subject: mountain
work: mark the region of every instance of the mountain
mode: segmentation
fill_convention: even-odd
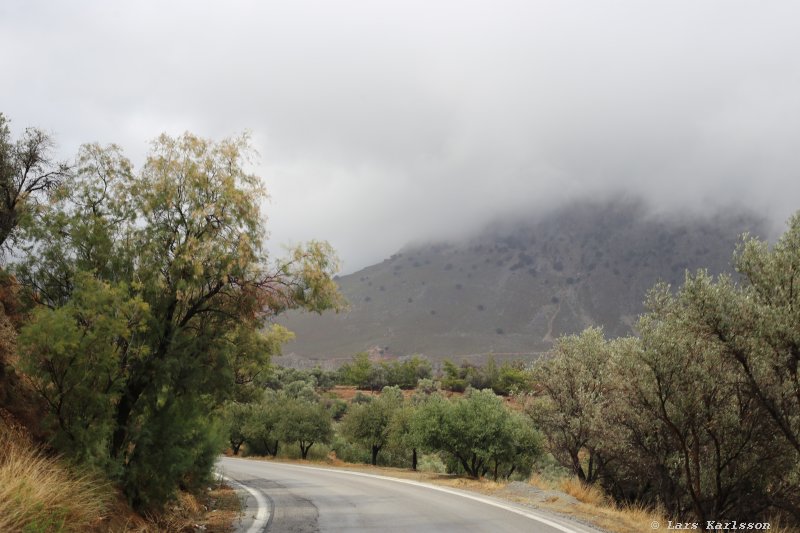
[[[707,268],[711,273],[732,272],[731,257],[742,232],[764,235],[765,222],[754,215],[741,212],[721,212],[714,215],[650,216],[639,203],[585,204],[573,204],[544,215],[493,224],[478,235],[461,241],[410,245],[380,263],[337,279],[352,308],[346,313],[321,315],[290,314],[281,321],[298,336],[285,347],[282,362],[302,366],[324,362],[331,364],[368,349],[389,357],[420,353],[432,358],[479,358],[493,353],[496,358],[531,358],[548,349],[559,335],[578,332],[591,325],[602,325],[609,336],[630,334],[647,292],[658,280],[680,285],[687,269]]]

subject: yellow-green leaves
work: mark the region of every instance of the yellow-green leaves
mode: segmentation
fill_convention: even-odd
[[[124,285],[117,286],[95,279],[90,273],[80,273],[76,278],[72,298],[67,304],[56,309],[40,308],[35,311],[31,320],[20,332],[19,345],[23,364],[32,384],[51,408],[49,419],[56,445],[59,449],[89,462],[104,466],[107,460],[106,448],[113,427],[110,419],[114,403],[118,399],[131,368],[150,353],[143,339],[150,307],[138,297],[130,297]]]
[[[136,505],[156,505],[192,472],[210,468],[216,453],[204,432],[208,413],[229,397],[254,397],[252,384],[267,372],[270,358],[292,334],[282,328],[262,329],[276,313],[293,307],[319,311],[344,305],[332,277],[338,265],[330,245],[314,242],[293,252],[287,261],[271,267],[264,245],[266,231],[261,209],[266,194],[259,178],[245,169],[253,153],[246,135],[216,142],[187,133],[177,137],[163,135],[156,139],[142,168],[136,172],[117,147],[86,146],[82,150],[73,188],[61,192],[28,233],[28,256],[18,271],[35,298],[49,308],[36,311],[36,320],[25,337],[25,358],[59,429],[60,449],[82,457],[89,444],[78,429],[94,424],[99,432],[91,455],[119,466],[128,496]],[[196,463],[201,449],[205,463]]]

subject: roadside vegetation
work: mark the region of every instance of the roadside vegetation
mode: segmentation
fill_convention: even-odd
[[[270,259],[264,248],[266,230],[260,204],[266,194],[259,178],[245,170],[252,154],[247,135],[214,142],[189,134],[156,138],[142,167],[136,170],[118,146],[83,145],[74,163],[52,160],[53,140],[44,131],[30,127],[14,140],[5,117],[0,114],[0,235],[3,311],[0,323],[0,405],[44,445],[44,454],[4,456],[4,465],[35,475],[51,467],[57,480],[56,464],[48,459],[58,453],[76,490],[84,488],[81,472],[90,471],[120,490],[135,511],[153,517],[168,515],[162,512],[183,493],[201,491],[212,482],[212,468],[227,436],[220,407],[267,369],[270,357],[290,335],[284,328],[268,326],[275,315],[290,308],[321,312],[344,305],[332,277],[338,264],[329,245],[315,241],[292,250],[286,259]],[[54,498],[40,503],[42,516],[51,516],[55,524],[42,526],[41,531],[81,529],[84,520]],[[39,482],[32,478],[2,494],[1,509],[16,508],[15,499]],[[86,497],[104,507],[96,492],[87,491]]]
[[[14,430],[0,424],[0,511],[0,531],[50,531],[81,532],[95,528],[105,519],[113,494],[112,486],[100,476],[74,468],[44,454]]]
[[[260,208],[265,193],[258,177],[245,170],[252,151],[246,136],[215,142],[189,134],[155,139],[145,163],[136,171],[117,146],[86,145],[72,164],[52,161],[52,139],[33,128],[14,141],[4,117],[0,114],[0,305],[0,409],[24,425],[32,445],[0,442],[0,529],[40,531],[86,530],[105,518],[121,500],[149,520],[139,530],[179,528],[165,509],[187,509],[182,519],[195,516],[192,503],[213,481],[212,469],[219,452],[361,463],[448,474],[497,483],[543,481],[587,505],[633,516],[662,516],[679,523],[724,520],[800,525],[800,214],[794,217],[776,245],[745,237],[733,257],[738,275],[713,277],[702,271],[687,274],[683,286],[656,285],[646,296],[647,311],[638,320],[635,337],[607,339],[598,327],[558,339],[550,353],[533,363],[488,360],[484,366],[448,361],[436,366],[420,355],[391,360],[360,353],[336,371],[274,368],[269,361],[293,335],[272,321],[281,311],[341,309],[344,305],[332,278],[338,263],[328,244],[313,242],[291,251],[287,259],[273,260],[264,249],[266,229]],[[343,385],[359,390],[345,400],[337,393]]]
[[[800,215],[792,218],[785,234],[774,246],[745,236],[733,259],[739,275],[713,278],[705,272],[688,273],[681,288],[659,284],[646,295],[647,312],[639,318],[636,337],[606,339],[599,327],[558,339],[552,351],[534,364],[489,362],[482,366],[446,361],[436,368],[420,356],[391,361],[361,353],[336,371],[276,369],[265,388],[317,391],[316,401],[328,408],[335,432],[317,457],[333,452],[341,460],[416,469],[420,467],[476,478],[528,480],[533,473],[539,481],[544,470],[561,472],[548,483],[586,503],[631,516],[661,516],[676,522],[736,521],[781,523],[790,528],[800,524],[800,388],[797,375],[800,362]],[[363,390],[344,404],[328,391],[342,383]],[[279,431],[271,435],[276,447],[284,438]],[[268,401],[261,409],[277,405]]]

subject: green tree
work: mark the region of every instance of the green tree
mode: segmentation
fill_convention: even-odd
[[[250,406],[246,413],[246,417],[242,425],[242,433],[248,445],[248,452],[261,453],[266,453],[275,457],[278,453],[280,441],[282,437],[280,424],[283,416],[283,411],[286,400],[285,395],[272,391],[268,391],[261,402]]]
[[[516,361],[512,362],[506,362],[501,365],[498,371],[497,377],[491,387],[497,394],[506,396],[514,394],[529,392],[532,388],[532,379],[529,371],[525,369],[525,364],[521,361]]]
[[[617,439],[632,443],[627,447],[628,457],[643,453],[643,458],[632,461],[644,467],[660,486],[659,500],[676,515],[692,515],[702,522],[717,516],[735,516],[739,519],[756,516],[769,500],[790,493],[792,484],[786,473],[791,471],[793,462],[786,442],[775,441],[769,418],[744,386],[735,366],[724,358],[724,345],[712,336],[698,334],[703,327],[695,312],[696,297],[701,293],[711,294],[716,291],[715,282],[703,271],[694,276],[687,276],[687,283],[674,295],[667,285],[659,285],[649,293],[647,303],[648,311],[638,323],[642,345],[621,352],[614,362],[619,377],[616,400],[607,405],[607,418],[618,423]],[[729,282],[724,278],[719,281],[724,286]]]
[[[344,364],[339,370],[340,378],[342,383],[355,386],[362,389],[368,388],[372,371],[372,364],[369,360],[369,354],[365,352],[360,352],[353,357],[351,362]]]
[[[228,431],[228,438],[231,449],[234,455],[238,455],[241,447],[247,439],[246,425],[253,409],[251,404],[230,401],[225,404],[222,409],[222,419]]]
[[[38,128],[28,128],[17,141],[12,141],[7,118],[0,112],[0,247],[4,246],[9,238],[14,238],[14,232],[22,217],[31,213],[41,196],[55,189],[69,177],[70,169],[65,163],[55,163],[52,158],[53,140],[48,134]]]
[[[86,146],[81,152],[74,186],[54,197],[52,207],[26,230],[28,256],[19,269],[20,277],[33,292],[33,300],[56,310],[74,301],[76,282],[84,272],[109,284],[124,283],[130,299],[140,300],[149,307],[143,330],[124,338],[106,338],[105,344],[122,344],[117,395],[109,396],[111,436],[108,448],[109,460],[119,466],[126,492],[137,507],[160,506],[190,470],[211,469],[214,457],[195,452],[207,448],[204,433],[213,421],[206,415],[234,394],[237,377],[250,380],[254,367],[243,359],[256,358],[255,368],[264,362],[264,352],[251,349],[253,333],[277,313],[292,308],[320,311],[343,304],[331,276],[337,265],[329,245],[314,242],[293,251],[288,259],[271,265],[263,247],[265,232],[260,210],[264,192],[258,178],[244,170],[250,151],[246,136],[215,143],[187,134],[177,138],[164,135],[156,140],[143,168],[136,174],[117,147]],[[197,464],[198,457],[208,458],[208,463]],[[131,358],[128,346],[136,347]]]
[[[403,398],[400,389],[396,387],[385,387],[380,396],[367,403],[355,404],[350,408],[342,423],[342,433],[353,442],[370,450],[371,454],[371,465],[377,465],[378,454],[388,441],[391,429],[391,423],[394,412],[402,406]]]
[[[322,404],[301,399],[288,399],[283,406],[279,423],[279,433],[285,442],[295,442],[300,446],[301,458],[305,460],[310,449],[316,442],[329,443],[333,435],[333,431],[330,413]]]
[[[388,373],[387,380],[390,385],[397,386],[403,389],[412,389],[417,386],[417,382],[421,379],[429,379],[432,374],[432,368],[430,362],[418,355],[414,355],[411,358],[400,361],[396,361],[388,366]]]
[[[606,393],[611,382],[608,367],[611,351],[600,328],[589,328],[580,334],[562,337],[558,340],[549,356],[539,361],[534,369],[534,378],[541,388],[541,394],[527,404],[526,411],[547,437],[549,450],[564,467],[569,468],[581,481],[594,482],[601,471],[604,460],[603,455],[598,448],[599,433],[605,424]],[[588,456],[587,464],[581,460],[584,451]]]
[[[468,383],[466,381],[464,372],[454,363],[448,360],[444,360],[443,365],[443,373],[441,381],[441,384],[444,389],[456,392],[463,392],[466,388]]]
[[[432,395],[417,410],[411,424],[412,429],[425,449],[447,453],[459,464],[468,475],[477,478],[487,473],[492,466],[498,474],[503,464],[516,463],[523,464],[523,454],[533,455],[538,448],[532,433],[525,434],[520,428],[501,398],[488,389],[480,391],[470,389],[469,395],[454,401],[449,401],[439,395]],[[514,471],[509,467],[507,471],[509,476]],[[528,437],[532,438],[532,442],[523,442]],[[523,439],[515,443],[516,438]]]
[[[773,248],[766,241],[745,237],[734,259],[736,268],[743,278],[743,285],[735,285],[727,278],[723,278],[705,291],[694,291],[690,282],[684,290],[691,301],[692,313],[699,325],[698,334],[712,335],[721,345],[723,357],[734,365],[753,398],[758,401],[778,432],[800,457],[800,327],[800,212],[790,219],[787,230]]]
[[[387,445],[391,450],[396,451],[400,454],[408,456],[410,450],[411,470],[417,470],[418,458],[418,450],[421,445],[419,437],[413,430],[412,423],[415,412],[415,406],[408,401],[394,411],[389,423]]]
[[[86,273],[76,275],[72,297],[66,305],[54,309],[43,307],[37,308],[19,338],[19,348],[24,369],[32,385],[50,408],[45,421],[53,433],[53,445],[81,461],[108,467],[107,451],[113,432],[113,405],[120,400],[124,385],[126,364],[148,356],[148,347],[134,340],[144,333],[149,315],[149,306],[137,297],[130,297],[124,285],[113,286]]]
[[[271,370],[270,361],[272,356],[280,354],[282,344],[294,338],[294,334],[278,324],[272,324],[266,329],[255,329],[251,327],[238,327],[224,337],[228,344],[229,363],[233,371],[234,386],[234,398],[237,402],[246,403],[258,401],[262,392],[261,382],[266,380]]]

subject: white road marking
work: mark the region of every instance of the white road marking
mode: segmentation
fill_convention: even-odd
[[[280,466],[288,466],[292,468],[300,468],[320,471],[332,473],[338,473],[377,479],[421,487],[454,495],[469,499],[506,510],[547,525],[565,533],[579,533],[594,532],[599,530],[581,528],[580,530],[574,529],[513,506],[479,496],[447,488],[411,480],[344,470],[323,468],[301,465],[296,465],[284,463],[275,463],[263,462],[257,461],[263,464],[272,464]]]
[[[248,486],[241,482],[222,475],[222,478],[230,483],[243,488],[249,492],[255,499],[257,504],[257,511],[253,522],[245,533],[257,533],[265,531],[267,525],[270,517],[269,505],[266,499],[262,493],[256,489]]]

